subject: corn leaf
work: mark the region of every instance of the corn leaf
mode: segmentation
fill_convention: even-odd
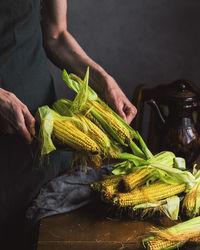
[[[134,138],[138,139],[137,135],[135,130],[124,121],[119,115],[100,99],[95,91],[89,86],[88,87],[88,100],[94,101],[95,100],[99,101],[99,102],[111,111],[115,116],[129,131],[132,139]],[[66,82],[67,86],[73,90],[78,93],[81,87],[84,83],[84,82],[81,78],[76,75],[72,73],[68,74],[66,70],[63,70],[62,75],[62,79]]]
[[[75,91],[77,94],[80,89],[84,82],[85,81],[81,79],[81,78],[76,75],[72,73],[68,74],[66,70],[63,70],[62,75],[62,79],[64,80],[68,87]],[[88,99],[91,100],[96,100],[98,97],[97,93],[90,87],[88,85]],[[88,66],[88,68],[87,71],[89,68]]]
[[[146,164],[146,161],[142,158],[138,156],[128,153],[124,152],[126,153],[121,153],[118,158],[124,160],[128,160],[134,163],[135,166],[144,165]]]
[[[61,115],[64,116],[73,117],[73,113],[70,109],[71,105],[69,107],[66,103],[64,99],[60,99],[58,100],[52,105],[53,109]]]
[[[177,196],[173,196],[166,199],[166,204],[163,204],[161,208],[161,209],[166,215],[168,217],[172,220],[176,220],[178,219],[180,204],[180,198]]]
[[[165,229],[160,232],[161,231],[156,232],[156,235],[160,236],[163,238],[174,241],[175,240],[185,241],[185,242],[193,238],[194,237],[200,236],[200,216],[196,217],[186,221],[185,221],[169,228]]]
[[[180,157],[175,157],[174,160],[174,167],[180,169],[181,170],[185,170],[186,168],[186,163],[184,158]]]
[[[86,103],[88,98],[88,89],[89,73],[89,68],[87,68],[87,71],[83,81],[83,84],[80,86],[79,91],[78,91],[76,96],[75,97],[74,101],[73,101],[71,106],[70,109],[73,112],[71,113],[77,114],[75,113],[80,113],[80,112]]]
[[[43,106],[39,108],[36,114],[36,120],[40,125],[40,127],[38,139],[40,143],[41,151],[41,155],[44,155],[49,153],[52,151],[56,150],[56,149],[52,141],[51,136],[53,129],[53,120],[54,120],[51,109],[47,106]]]
[[[198,170],[195,175],[195,177],[196,181],[200,181],[200,170]]]
[[[131,141],[129,145],[134,155],[141,157],[144,159],[146,159],[146,157],[142,150],[138,147],[134,141]]]
[[[74,90],[77,94],[80,88],[80,84],[77,82],[71,79],[70,78],[66,70],[64,69],[62,72],[62,78],[67,85],[67,86],[73,90]]]
[[[79,87],[83,84],[83,80],[79,77],[76,75],[72,73],[71,74],[70,72],[69,77],[71,81],[75,81],[77,85],[76,84],[76,88],[81,88]],[[97,100],[98,98],[98,96],[96,92],[89,86],[88,87],[88,99],[91,100]]]
[[[138,131],[136,131],[139,142],[143,151],[146,156],[147,159],[149,159],[153,157],[153,155],[149,149],[148,148],[146,144],[140,135]]]
[[[137,211],[139,209],[145,210],[153,209],[157,208],[158,209],[162,212],[169,218],[172,220],[177,220],[178,218],[179,209],[180,205],[180,198],[177,196],[174,196],[167,198],[163,200],[157,201],[156,201],[153,203],[149,203],[149,202],[137,205],[136,204],[133,208],[132,207],[133,211]]]
[[[163,248],[167,250],[170,249],[175,249],[181,246],[187,242],[187,241],[191,241],[196,238],[200,236],[200,216],[197,217],[181,223],[176,224],[176,225],[166,229],[161,230],[153,231],[153,236],[147,238],[142,241],[144,248],[146,248],[147,243],[152,240],[156,238],[158,238],[164,241],[171,241],[171,246],[165,248]]]
[[[122,175],[127,174],[131,172],[132,172],[132,163],[129,161],[124,161],[123,164],[117,164],[116,167],[112,172],[114,175]]]
[[[169,151],[161,151],[161,152],[155,155],[149,159],[148,159],[146,163],[147,165],[153,163],[159,163],[163,165],[167,165],[169,167],[173,167],[175,155],[173,152]]]
[[[196,200],[195,207],[193,213],[194,216],[200,215],[200,180],[197,184],[196,182],[197,187],[196,192],[197,193],[196,196]]]
[[[160,179],[165,182],[171,184],[178,184],[185,183],[186,185],[186,192],[188,191],[194,186],[195,182],[195,177],[188,171],[184,171],[174,168],[168,167],[168,166],[156,163],[152,163],[151,166],[157,168],[160,175]]]

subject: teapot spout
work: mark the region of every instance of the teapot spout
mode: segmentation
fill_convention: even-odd
[[[155,101],[156,100],[151,99],[147,101],[147,104],[153,108],[157,113],[162,123],[165,124],[165,120],[162,114],[161,113],[160,109]]]

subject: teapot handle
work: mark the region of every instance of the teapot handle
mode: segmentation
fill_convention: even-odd
[[[147,104],[154,109],[157,113],[162,123],[165,124],[165,120],[162,114],[161,113],[161,112],[155,100],[153,99],[151,99],[147,101]]]

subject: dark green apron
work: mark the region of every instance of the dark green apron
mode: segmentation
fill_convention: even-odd
[[[39,106],[52,103],[55,99],[55,93],[52,80],[48,70],[46,57],[42,45],[42,38],[40,24],[40,0],[1,0],[0,7],[0,87],[14,93],[29,109],[33,115]],[[25,210],[32,200],[38,193],[42,185],[54,177],[71,167],[71,154],[66,152],[53,152],[44,162],[42,167],[39,166],[39,160],[37,152],[37,148],[35,144],[27,145],[17,136],[13,135],[7,135],[0,133],[0,239],[6,236],[8,227],[9,233],[19,227],[18,224],[23,216]]]

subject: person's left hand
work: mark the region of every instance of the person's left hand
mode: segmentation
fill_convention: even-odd
[[[116,82],[112,77],[110,77],[106,80],[107,82],[107,86],[106,93],[104,93],[104,98],[105,100],[111,108],[112,108],[124,119],[125,123],[126,121],[129,125],[137,113],[137,110],[135,106],[131,103],[120,88]]]

